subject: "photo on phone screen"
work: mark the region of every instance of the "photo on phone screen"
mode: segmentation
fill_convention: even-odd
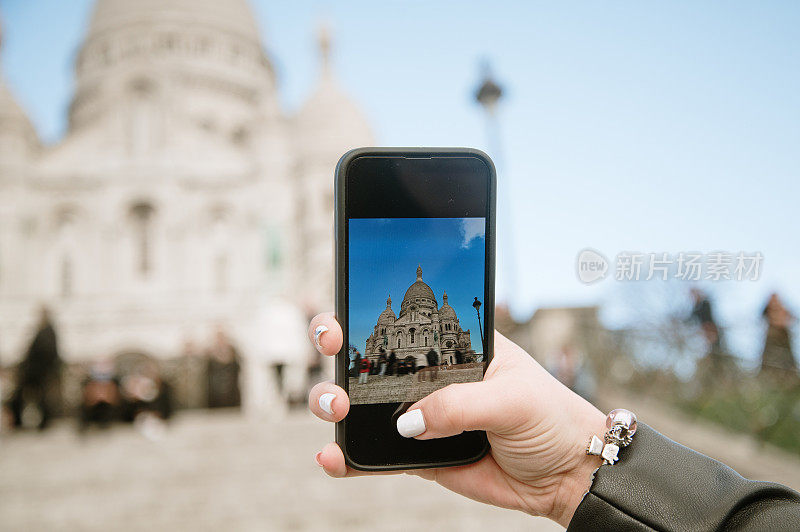
[[[351,404],[404,403],[414,402],[449,384],[482,381],[485,363],[482,338],[484,327],[480,307],[485,298],[486,222],[484,217],[463,218],[359,218],[349,220],[349,274],[348,385]]]

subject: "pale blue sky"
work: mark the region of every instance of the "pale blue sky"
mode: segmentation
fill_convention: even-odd
[[[501,105],[502,157],[498,157],[501,216],[499,250],[501,265],[508,249],[507,212],[513,220],[517,278],[512,303],[519,316],[541,305],[592,304],[612,300],[620,284],[609,279],[587,288],[576,280],[574,264],[578,251],[589,246],[611,257],[622,251],[761,251],[765,257],[763,279],[755,283],[729,283],[714,287],[724,321],[755,321],[768,291],[779,289],[796,311],[800,306],[800,248],[797,243],[800,153],[800,6],[797,2],[674,2],[658,4],[635,2],[523,2],[322,1],[253,2],[267,48],[277,66],[282,97],[288,110],[296,109],[312,89],[318,67],[313,33],[320,18],[328,19],[334,30],[335,69],[343,87],[362,105],[381,145],[442,145],[487,148],[484,119],[472,101],[481,58],[488,58],[507,95]],[[56,140],[62,130],[71,87],[71,66],[91,4],[90,0],[0,0],[0,15],[4,19],[3,73],[46,140]],[[507,269],[502,266],[497,275],[501,298],[508,283]]]

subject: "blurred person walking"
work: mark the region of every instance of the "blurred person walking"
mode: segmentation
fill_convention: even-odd
[[[208,364],[207,368],[208,384],[208,408],[238,407],[241,405],[241,397],[239,381],[241,368],[239,355],[237,350],[232,344],[223,328],[219,327],[216,332],[214,345],[208,350]]]
[[[782,420],[792,419],[793,411],[796,411],[797,397],[796,388],[800,381],[796,362],[792,351],[790,329],[796,319],[780,300],[778,293],[772,293],[769,298],[761,315],[766,322],[767,327],[761,359],[761,365],[759,376],[763,384],[764,407],[757,418],[757,434],[763,441],[771,441],[781,430]]]
[[[42,307],[37,331],[24,358],[17,368],[17,385],[12,397],[10,405],[13,417],[14,427],[35,426],[40,429],[46,428],[58,404],[60,388],[60,377],[62,362],[58,352],[57,336],[48,307]]]
[[[427,367],[420,370],[418,378],[419,382],[425,380],[426,378],[432,382],[437,380],[439,367],[439,357],[434,349],[430,349],[426,354]]]
[[[384,376],[386,374],[387,366],[387,359],[384,348],[380,348],[380,354],[378,359],[379,373],[380,376]]]
[[[772,293],[762,313],[767,325],[767,329],[764,346],[761,358],[761,373],[768,373],[791,377],[797,377],[797,364],[792,350],[790,328],[796,319],[783,304],[777,293]]]
[[[707,351],[698,366],[705,377],[716,377],[726,369],[731,369],[724,364],[726,360],[721,331],[716,322],[711,301],[703,291],[697,288],[691,288],[691,295],[693,302],[693,308],[687,321],[694,321],[698,323],[707,346]]]
[[[363,357],[359,363],[359,384],[367,384],[371,365],[369,360],[367,357]]]
[[[360,375],[361,360],[362,358],[360,353],[355,347],[351,345],[350,348],[350,357],[349,376],[354,378]]]
[[[416,374],[417,372],[417,367],[416,358],[412,355],[408,355],[405,359],[406,364],[408,368],[408,372],[411,374]]]

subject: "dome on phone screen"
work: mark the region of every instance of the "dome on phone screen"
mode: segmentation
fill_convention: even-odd
[[[413,302],[418,298],[423,298],[434,301],[436,300],[434,292],[425,282],[418,280],[412,284],[406,292],[403,303],[409,303]]]
[[[386,308],[380,315],[378,319],[378,324],[391,323],[396,320],[396,316],[391,307],[391,296],[389,296],[387,300],[387,304]]]
[[[432,289],[422,279],[422,269],[420,265],[417,269],[417,279],[406,291],[401,307],[401,315],[407,310],[408,306],[415,303],[419,303],[423,306],[436,306],[436,298]]]
[[[449,305],[448,301],[448,297],[446,292],[444,292],[443,297],[443,301],[442,305],[439,309],[439,313],[441,321],[448,320],[456,320],[456,313],[454,309]]]

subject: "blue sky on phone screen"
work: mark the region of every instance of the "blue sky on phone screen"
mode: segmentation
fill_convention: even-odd
[[[349,295],[350,343],[363,352],[366,339],[373,331],[379,315],[386,307],[386,299],[391,294],[393,311],[398,315],[405,291],[416,281],[416,267],[422,266],[423,281],[434,291],[438,305],[442,305],[443,292],[447,292],[449,304],[453,307],[463,329],[469,329],[473,348],[480,352],[481,341],[476,312],[472,306],[475,296],[484,301],[485,237],[485,218],[395,218],[391,219],[349,219]]]

